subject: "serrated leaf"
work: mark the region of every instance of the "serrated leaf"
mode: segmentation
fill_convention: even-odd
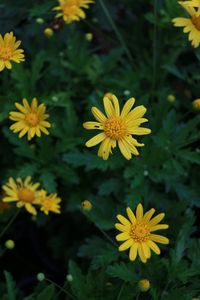
[[[53,284],[52,284],[48,286],[36,297],[36,300],[53,300],[55,296],[55,288]]]

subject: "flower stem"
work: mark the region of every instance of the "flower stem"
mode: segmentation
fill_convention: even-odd
[[[59,285],[50,279],[46,278],[45,279],[46,281],[52,284],[56,287],[61,291],[68,295],[70,298],[75,300],[75,299],[71,293],[69,292],[63,287]]]
[[[152,86],[152,97],[156,96],[155,95],[155,93],[157,82],[157,0],[154,0],[154,21],[153,38],[153,68],[152,73],[153,71]]]
[[[115,242],[112,238],[110,238],[108,234],[98,226],[96,224],[96,226],[101,232],[109,241],[110,243],[116,247],[117,244]]]
[[[120,300],[122,293],[126,283],[124,282],[121,286],[117,299],[118,300]]]
[[[0,234],[0,238],[2,238],[2,237],[6,232],[10,226],[14,221],[18,215],[20,211],[21,210],[17,210],[16,212],[7,224]]]
[[[104,0],[99,0],[99,2],[107,18],[110,23],[110,24],[118,39],[124,49],[125,52],[127,56],[131,63],[133,62],[133,58],[121,34],[117,28],[117,27],[114,22],[104,2]]]

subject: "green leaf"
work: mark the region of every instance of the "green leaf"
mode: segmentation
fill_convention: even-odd
[[[133,284],[138,281],[137,276],[134,270],[133,263],[128,263],[120,262],[122,263],[117,263],[107,268],[107,272],[111,277],[118,278],[126,282]]]
[[[8,300],[16,300],[15,284],[12,276],[9,272],[5,271],[4,270],[4,274],[6,279],[6,284],[8,296]]]
[[[37,296],[36,300],[54,300],[55,298],[55,288],[53,284],[52,284],[48,286]]]

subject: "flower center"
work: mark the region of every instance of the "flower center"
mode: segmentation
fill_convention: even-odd
[[[31,203],[33,202],[35,197],[34,196],[34,192],[30,190],[27,188],[21,188],[18,193],[19,200],[23,202],[27,202]]]
[[[79,7],[79,1],[75,0],[70,0],[72,1],[69,1],[65,4],[62,6],[63,14],[66,16],[70,16],[76,14],[77,10]]]
[[[36,113],[30,112],[32,113],[28,113],[26,116],[26,122],[29,124],[27,125],[33,126],[37,125],[39,120],[38,121],[38,117]]]
[[[142,222],[138,222],[137,224],[132,226],[130,233],[130,236],[135,240],[133,241],[140,242],[144,242],[148,240],[150,236],[149,228],[146,224]]]
[[[127,133],[127,126],[124,120],[120,117],[111,117],[106,120],[104,124],[104,130],[106,135],[111,138],[115,140],[118,140],[124,138]]]
[[[200,31],[200,16],[196,17],[194,17],[192,18],[192,22],[196,28],[196,29]]]
[[[11,47],[2,47],[0,50],[0,59],[5,60],[9,60],[12,55],[13,52],[12,51],[10,48]]]

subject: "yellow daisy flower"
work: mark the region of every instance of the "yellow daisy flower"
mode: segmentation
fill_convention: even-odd
[[[183,32],[185,33],[189,33],[189,37],[188,38],[194,48],[198,47],[200,43],[200,1],[198,0],[193,0],[189,1],[180,1],[178,2],[187,12],[190,16],[190,18],[186,18],[180,17],[172,19],[172,21],[176,27],[184,27]]]
[[[15,103],[15,105],[20,112],[10,112],[10,114],[9,118],[14,121],[17,121],[9,128],[15,133],[16,133],[20,132],[18,137],[22,138],[27,132],[28,138],[28,140],[31,140],[35,135],[39,137],[41,137],[41,132],[42,132],[47,135],[49,134],[48,130],[45,128],[50,128],[51,126],[50,122],[44,121],[50,116],[47,114],[45,114],[46,108],[44,104],[42,104],[38,105],[38,101],[35,97],[30,105],[26,99],[21,100],[23,101],[23,106],[19,103]]]
[[[12,32],[5,34],[3,38],[1,34],[0,35],[0,73],[5,68],[10,69],[12,68],[11,61],[13,61],[17,63],[24,61],[24,53],[23,55],[24,50],[18,48],[21,43],[21,41],[16,41],[16,37],[12,34],[14,33]]]
[[[151,219],[155,211],[153,208],[148,211],[143,215],[143,206],[140,204],[137,205],[136,216],[128,206],[127,211],[128,219],[121,215],[117,215],[117,219],[121,222],[114,225],[118,230],[122,232],[116,236],[116,241],[123,241],[123,244],[119,247],[119,251],[124,251],[130,248],[129,255],[130,260],[133,261],[135,260],[138,254],[142,262],[146,263],[147,259],[149,259],[151,255],[151,250],[153,250],[156,254],[160,255],[160,250],[155,242],[163,244],[168,244],[169,242],[168,238],[160,235],[154,234],[152,232],[163,229],[167,229],[169,226],[166,224],[157,224],[164,218],[165,214],[161,213],[152,219]]]
[[[83,9],[83,8],[87,9],[89,8],[89,4],[94,3],[94,0],[58,0],[59,4],[60,5],[55,7],[52,9],[59,12],[56,14],[56,18],[63,17],[64,21],[69,24],[70,23],[74,21],[79,21],[86,18],[86,15]]]
[[[37,201],[37,205],[38,203],[41,207],[40,210],[44,212],[44,214],[48,215],[50,211],[51,212],[59,214],[61,213],[60,209],[60,205],[58,204],[62,201],[61,200],[58,196],[57,198],[57,194],[51,194],[47,195],[47,192],[45,190],[41,190],[39,193],[39,195]]]
[[[194,109],[198,111],[199,109],[200,111],[200,99],[197,99],[193,101],[192,104]]]
[[[16,181],[12,178],[9,178],[9,180],[2,188],[5,192],[5,196],[3,199],[4,202],[17,202],[17,207],[20,208],[24,206],[27,211],[32,214],[36,216],[37,212],[34,206],[36,203],[38,192],[39,183],[33,183],[31,182],[31,178],[29,175],[23,182],[21,178],[17,178]]]
[[[108,159],[110,153],[112,153],[112,149],[116,147],[117,143],[122,154],[128,161],[132,158],[132,154],[139,155],[138,151],[136,146],[141,147],[145,144],[139,144],[137,140],[132,137],[132,135],[144,135],[148,134],[152,131],[147,128],[141,128],[140,125],[148,121],[148,120],[143,117],[147,109],[142,105],[135,108],[131,110],[135,102],[135,98],[130,98],[125,104],[120,114],[119,101],[115,95],[111,94],[108,98],[106,95],[103,99],[106,116],[96,107],[92,107],[92,112],[97,122],[85,122],[83,125],[84,128],[89,130],[94,129],[104,131],[98,134],[85,143],[87,147],[91,147],[101,143],[98,152],[98,156],[103,158],[104,160]]]

